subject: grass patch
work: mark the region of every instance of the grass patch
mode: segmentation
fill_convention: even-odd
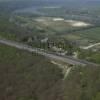
[[[65,39],[72,40],[78,40],[82,37],[76,35],[70,34],[63,36]]]
[[[87,30],[83,30],[78,32],[73,33],[75,34],[76,33],[76,35],[81,36],[79,37],[90,39],[91,40],[100,41],[100,27],[96,27],[96,28],[89,29]]]

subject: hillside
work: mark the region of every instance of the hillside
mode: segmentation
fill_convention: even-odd
[[[72,70],[71,74],[70,74],[68,79],[66,79],[65,84],[64,96],[64,100],[100,100],[100,85],[99,87],[100,81],[100,67],[94,67],[89,66],[85,67],[78,67]]]
[[[63,76],[62,73],[61,69],[56,66],[52,64],[45,58],[36,54],[33,54],[17,50],[18,49],[8,47],[6,46],[0,45],[0,100],[35,100],[34,98],[38,98],[43,92],[44,90],[44,93],[57,83],[59,81],[60,81]]]
[[[45,58],[36,54],[32,54],[25,51],[18,50],[14,48],[2,45],[0,45],[0,100],[68,100],[66,99],[71,100],[100,100],[98,99],[94,99],[100,97],[99,95],[100,90],[99,86],[100,82],[100,68],[98,67],[89,67],[91,66],[83,67],[77,67],[73,68],[73,69],[67,78],[68,79],[62,80],[63,76],[62,71],[58,66],[54,65],[51,63]]]

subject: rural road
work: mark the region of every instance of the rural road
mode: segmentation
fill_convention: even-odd
[[[68,76],[71,71],[72,67],[69,67],[66,72],[64,76],[64,80],[63,78],[64,81]]]
[[[44,50],[42,50],[38,48],[33,48],[27,45],[20,43],[8,40],[4,39],[0,39],[0,43],[3,44],[14,47],[19,49],[29,51],[27,52],[32,52],[37,53],[46,57],[52,59],[64,62],[65,63],[67,63],[73,65],[79,65],[84,66],[88,65],[93,66],[99,66],[97,64],[86,61],[73,58],[69,56],[63,56],[57,55],[54,53],[49,52]]]
[[[100,43],[96,43],[89,46],[83,47],[80,48],[87,50],[96,46],[100,45]]]

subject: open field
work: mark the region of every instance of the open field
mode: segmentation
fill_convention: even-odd
[[[54,24],[58,25],[59,23],[67,28],[68,27],[84,27],[93,26],[90,24],[85,22],[72,20],[65,20],[64,18],[54,17],[55,18],[51,17],[39,17],[41,18],[37,18],[36,21],[39,22],[43,23],[49,23],[47,24],[48,26],[50,21],[51,23],[52,21],[52,26],[53,24],[56,25]]]
[[[87,22],[74,20],[67,20],[63,18],[57,17],[32,17],[34,18],[30,17],[30,18],[22,16],[15,16],[14,21],[15,19],[15,23],[19,23],[19,25],[21,25],[23,27],[29,28],[34,31],[37,30],[37,34],[39,33],[39,29],[41,31],[43,31],[43,33],[50,34],[48,33],[53,34],[55,35],[56,34],[62,34],[60,35],[66,34],[70,32],[72,32],[78,30],[88,28],[93,26],[92,24]]]
[[[79,58],[82,59],[87,59],[85,60],[89,61],[100,64],[100,52],[99,51],[95,52],[93,52],[90,50],[84,51],[84,50],[79,53]]]
[[[79,46],[87,46],[91,44],[91,43],[95,43],[100,41],[100,35],[99,31],[100,33],[100,28],[95,26],[95,25],[92,24],[87,22],[74,20],[68,20],[61,17],[29,17],[19,16],[15,16],[15,22],[18,22],[20,26],[24,28],[32,30],[31,31],[31,35],[34,36],[34,35],[37,36],[37,35],[41,36],[41,35],[45,37],[58,36],[56,37],[62,38],[67,40],[76,42]]]
[[[100,41],[100,27],[96,27],[96,28],[89,29],[84,31],[85,30],[77,32],[76,31],[76,35],[79,35],[81,37],[93,40],[98,41]]]
[[[72,34],[66,34],[61,36],[64,37],[66,39],[79,42],[80,46],[84,45],[82,46],[88,46],[93,44],[98,43],[100,42],[100,27],[94,27],[94,28],[83,30],[78,31],[74,32],[70,33]]]

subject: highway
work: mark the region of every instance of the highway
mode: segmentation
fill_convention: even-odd
[[[25,51],[37,53],[46,57],[53,60],[53,59],[56,60],[69,64],[73,65],[77,65],[80,66],[78,65],[85,66],[87,65],[92,66],[100,66],[94,63],[82,60],[73,58],[69,56],[64,56],[58,55],[54,53],[48,51],[42,50],[38,48],[34,48],[30,46],[17,42],[9,40],[4,39],[0,39],[0,43],[6,45],[17,48],[23,50],[27,50]]]

